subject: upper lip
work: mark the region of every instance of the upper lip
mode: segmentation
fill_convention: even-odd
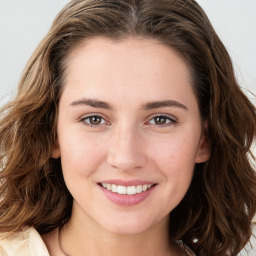
[[[149,181],[141,180],[126,180],[114,179],[112,180],[104,180],[99,182],[97,182],[102,184],[104,183],[108,184],[112,184],[124,186],[129,186],[146,185],[152,185],[157,183]]]

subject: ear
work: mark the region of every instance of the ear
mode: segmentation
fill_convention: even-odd
[[[207,134],[207,130],[208,126],[207,122],[205,122],[203,131],[198,145],[195,161],[195,163],[203,163],[209,160],[211,154],[210,149],[210,144],[208,140]]]
[[[58,141],[56,142],[53,144],[52,143],[51,154],[51,158],[58,159],[60,156],[60,149]]]

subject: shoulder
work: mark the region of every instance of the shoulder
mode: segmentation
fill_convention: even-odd
[[[251,237],[250,241],[245,247],[238,255],[239,256],[255,256],[256,254],[256,224],[253,228],[253,235]]]
[[[32,227],[25,227],[24,229],[19,232],[10,235],[0,234],[0,256],[49,256],[49,254],[45,245],[38,232]]]

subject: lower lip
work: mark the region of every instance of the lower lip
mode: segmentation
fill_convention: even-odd
[[[124,206],[131,206],[136,205],[142,202],[143,201],[152,193],[156,186],[153,186],[149,189],[141,193],[136,194],[132,195],[124,195],[116,193],[113,192],[104,188],[100,185],[99,186],[100,188],[108,199],[112,202],[119,205]]]

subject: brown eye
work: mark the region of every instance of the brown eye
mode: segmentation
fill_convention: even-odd
[[[93,127],[94,126],[103,125],[107,123],[103,117],[96,115],[91,115],[93,116],[88,116],[80,120],[85,124],[85,125]]]
[[[162,127],[163,127],[175,124],[177,123],[177,121],[174,117],[167,115],[157,115],[153,117],[151,117],[153,118],[149,120],[148,124],[157,126]]]
[[[167,120],[167,117],[163,116],[156,116],[158,117],[154,117],[154,123],[158,125],[162,125],[166,124]]]
[[[98,116],[92,116],[88,117],[88,119],[89,123],[93,125],[97,125],[101,124],[102,120],[102,117]]]

